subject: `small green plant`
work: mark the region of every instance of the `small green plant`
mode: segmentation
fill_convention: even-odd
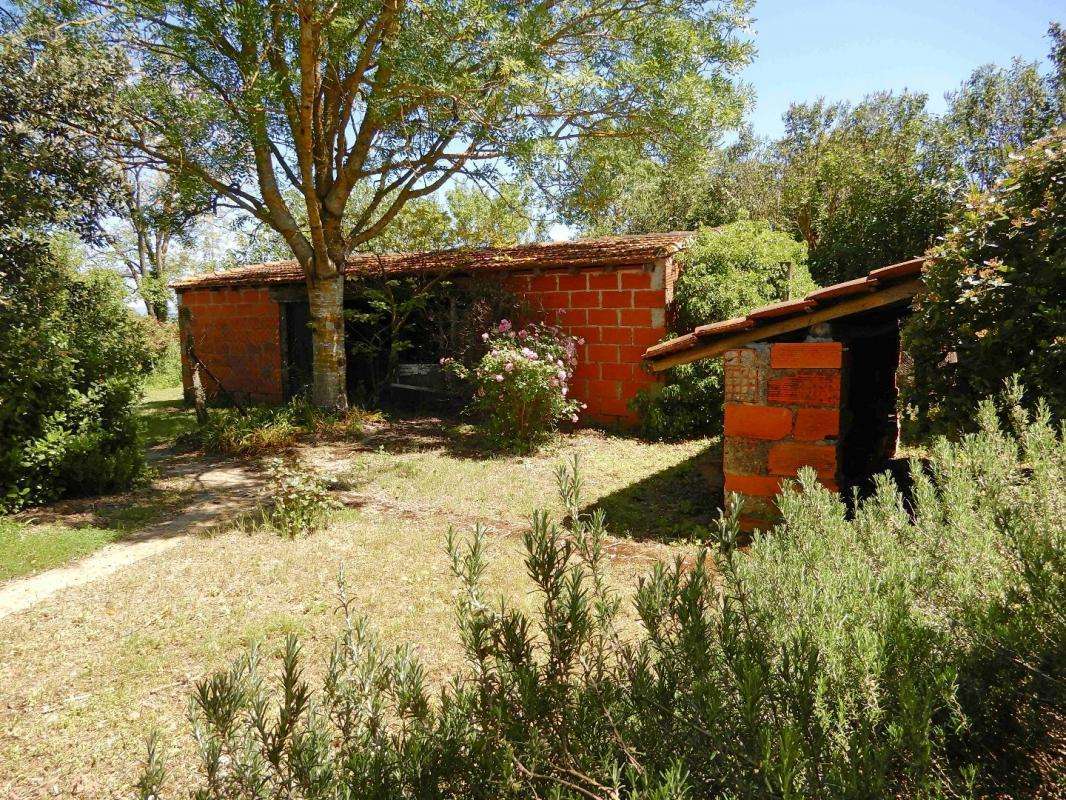
[[[569,383],[576,365],[577,349],[582,340],[565,334],[556,326],[532,323],[516,331],[508,320],[504,319],[481,336],[487,351],[472,369],[451,358],[442,359],[441,363],[453,374],[470,385],[472,397],[467,410],[478,418],[490,442],[501,449],[528,450],[547,438],[564,419],[576,423],[583,404],[568,397]]]
[[[270,492],[268,504],[264,512],[264,520],[278,532],[291,538],[310,534],[319,529],[326,523],[331,512],[337,505],[331,496],[325,481],[310,467],[299,462],[288,462],[278,457],[267,461],[267,467]]]

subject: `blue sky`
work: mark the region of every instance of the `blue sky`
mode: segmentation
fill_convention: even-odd
[[[1016,55],[1029,60],[1044,59],[1050,46],[1045,34],[1050,21],[1066,22],[1066,4],[1044,0],[911,0],[875,2],[847,2],[843,0],[757,0],[754,11],[756,58],[742,76],[756,91],[756,105],[748,117],[758,135],[772,137],[782,133],[781,116],[790,102],[813,100],[822,95],[828,100],[857,100],[867,93],[883,89],[920,91],[930,95],[930,110],[942,111],[944,93],[955,88],[976,67],[990,62],[1005,66]]]

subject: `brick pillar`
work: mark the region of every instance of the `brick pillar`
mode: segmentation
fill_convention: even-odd
[[[836,492],[838,484],[841,378],[843,347],[839,342],[756,344],[724,353],[725,416],[723,450],[725,491],[740,494],[743,505],[741,524],[744,530],[769,527],[779,517],[774,499],[782,482],[795,477],[801,466],[812,466],[825,486]]]

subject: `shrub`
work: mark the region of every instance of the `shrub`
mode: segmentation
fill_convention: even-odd
[[[211,409],[206,422],[181,438],[186,446],[199,447],[210,453],[246,457],[267,454],[293,445],[302,437],[309,435],[320,438],[341,438],[361,435],[367,422],[373,415],[354,407],[341,416],[318,408],[305,398],[298,397],[281,406],[224,407]]]
[[[144,475],[145,461],[134,411],[142,382],[152,366],[151,348],[138,319],[125,305],[124,292],[117,276],[99,270],[78,276],[62,258],[62,250],[23,239],[24,256],[4,266],[5,278],[0,299],[0,510],[47,502],[63,496],[95,494],[126,489]]]
[[[487,350],[473,369],[451,358],[442,359],[442,363],[455,375],[469,384],[473,396],[467,410],[479,419],[488,438],[494,446],[507,449],[527,449],[544,440],[563,419],[577,420],[582,404],[568,398],[569,384],[576,362],[576,349],[581,340],[564,334],[555,326],[532,323],[516,332],[506,318],[481,336]]]
[[[1048,724],[1060,726],[1066,674],[1066,531],[1063,527],[1066,444],[1042,411],[1034,420],[1015,409],[1016,437],[1003,432],[988,401],[980,407],[980,431],[957,444],[936,442],[926,467],[915,462],[913,498],[906,502],[886,475],[849,520],[839,498],[820,487],[809,469],[780,499],[784,523],[737,550],[735,518],[721,519],[722,548],[656,567],[637,587],[633,625],[606,577],[604,515],[582,515],[577,467],[560,470],[560,489],[569,520],[565,528],[538,511],[524,537],[528,573],[541,601],[535,617],[486,596],[485,542],[480,530],[466,543],[448,534],[465,667],[437,692],[429,689],[426,669],[408,647],[386,648],[349,612],[352,602],[342,593],[346,623],[318,692],[305,680],[297,640],[288,640],[277,681],[267,681],[255,652],[197,685],[193,711],[202,761],[199,798],[319,797],[434,798],[822,798],[1028,796],[1062,791]],[[156,748],[141,785],[142,796],[161,794],[162,765]]]
[[[743,219],[723,227],[702,229],[681,256],[681,272],[675,287],[671,327],[673,335],[687,333],[697,326],[734,317],[759,306],[792,296],[800,296],[815,288],[806,267],[806,246],[775,230],[767,222]],[[644,435],[655,439],[677,439],[719,433],[721,428],[723,388],[721,368],[717,361],[706,360],[668,370],[665,384],[640,392],[632,404],[641,418]],[[790,288],[787,264],[792,264],[792,284]]]
[[[270,490],[269,503],[265,511],[265,519],[274,529],[290,538],[310,534],[322,527],[335,505],[324,480],[311,468],[298,462],[289,462],[276,458],[267,463]]]
[[[1066,417],[1066,301],[1066,127],[1060,127],[1051,135],[1033,144],[1013,160],[1007,177],[988,193],[976,195],[962,208],[944,242],[930,252],[925,268],[926,291],[916,299],[915,310],[905,329],[905,342],[915,362],[912,384],[906,388],[905,400],[917,413],[920,428],[946,431],[973,429],[973,409],[980,398],[998,390],[1008,376],[1018,374],[1033,393],[1045,398],[1057,420]]]

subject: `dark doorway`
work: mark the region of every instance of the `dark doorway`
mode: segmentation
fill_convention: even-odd
[[[313,357],[309,307],[308,302],[286,302],[281,305],[282,311],[283,356],[282,367],[284,396],[286,401],[298,396],[307,394],[312,383]]]
[[[874,323],[848,331],[847,344],[848,356],[844,406],[845,427],[843,431],[841,466],[845,485],[860,480],[885,469],[895,454],[898,440],[898,391],[896,381],[900,350],[899,324],[897,319],[888,319],[879,324]]]

